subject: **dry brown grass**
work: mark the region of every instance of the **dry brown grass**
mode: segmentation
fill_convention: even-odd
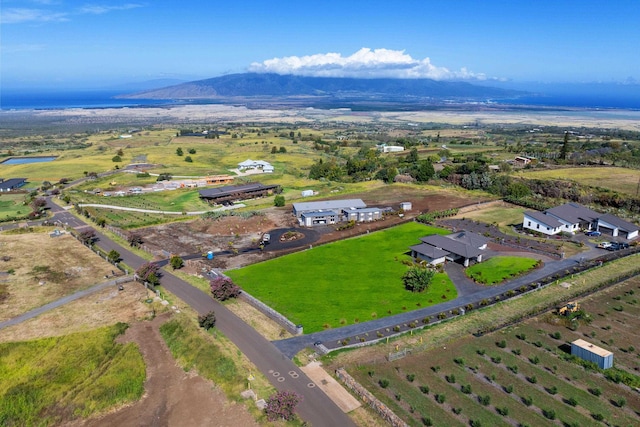
[[[0,304],[0,321],[9,319],[67,295],[104,281],[104,276],[111,273],[114,267],[93,253],[68,234],[54,239],[49,236],[47,231],[22,234],[0,234],[0,253],[11,258],[7,261],[0,261],[0,271],[14,270],[14,273],[2,278],[9,294]]]
[[[147,298],[147,292],[143,286],[133,282],[124,285],[124,291],[119,291],[113,287],[77,300],[16,325],[0,330],[0,342],[21,341],[53,336],[61,336],[77,332],[89,330],[119,322],[129,323],[151,317],[154,307],[157,312],[167,309],[157,302],[150,304],[144,302]]]
[[[241,299],[237,299],[225,306],[231,310],[231,311],[248,324],[264,337],[271,341],[293,337],[291,334],[274,321],[252,306]]]

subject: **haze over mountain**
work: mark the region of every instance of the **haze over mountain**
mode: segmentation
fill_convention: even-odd
[[[459,100],[484,100],[492,98],[510,98],[524,93],[512,90],[454,81],[438,81],[430,79],[357,78],[339,77],[312,77],[296,75],[284,75],[273,73],[241,73],[185,83],[123,96],[130,99],[206,99],[223,100],[231,98],[293,98],[297,97],[316,98],[350,99],[378,101],[385,99],[393,101],[429,99],[436,100],[454,99]]]

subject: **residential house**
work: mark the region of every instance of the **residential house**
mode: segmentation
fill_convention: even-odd
[[[265,161],[259,160],[254,160],[248,159],[238,164],[238,170],[242,171],[253,170],[260,170],[264,173],[274,173],[274,167],[269,163]]]
[[[299,219],[304,212],[329,211],[341,212],[345,209],[358,208],[367,208],[366,204],[360,199],[343,199],[339,200],[331,200],[308,202],[293,203],[293,214]]]
[[[432,235],[420,238],[424,245],[421,244],[410,247],[413,258],[425,260],[434,265],[442,263],[446,260],[460,262],[467,268],[471,261],[482,262],[483,253],[487,246],[489,239],[478,234],[466,231],[462,231],[445,236],[441,235]]]
[[[640,227],[619,218],[611,214],[602,214],[576,203],[568,203],[564,204],[544,211],[545,212],[529,211],[524,212],[523,228],[533,230],[548,235],[555,235],[561,232],[574,234],[581,230],[596,230],[614,237],[624,237],[627,239],[633,239],[637,237],[640,230]]]
[[[26,178],[14,178],[6,179],[0,178],[0,192],[7,192],[15,190],[25,185],[27,180]]]

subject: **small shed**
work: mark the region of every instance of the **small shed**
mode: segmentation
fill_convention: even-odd
[[[571,354],[587,361],[593,362],[601,369],[607,369],[613,367],[613,354],[612,352],[597,346],[581,339],[577,339],[571,343]]]
[[[400,209],[406,212],[406,211],[410,211],[412,208],[412,203],[410,202],[401,202],[400,205]]]

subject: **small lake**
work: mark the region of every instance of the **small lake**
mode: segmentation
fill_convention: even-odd
[[[41,157],[16,157],[10,158],[0,163],[0,164],[5,165],[12,165],[23,164],[36,163],[49,162],[54,160],[58,157],[54,156],[43,156]]]

